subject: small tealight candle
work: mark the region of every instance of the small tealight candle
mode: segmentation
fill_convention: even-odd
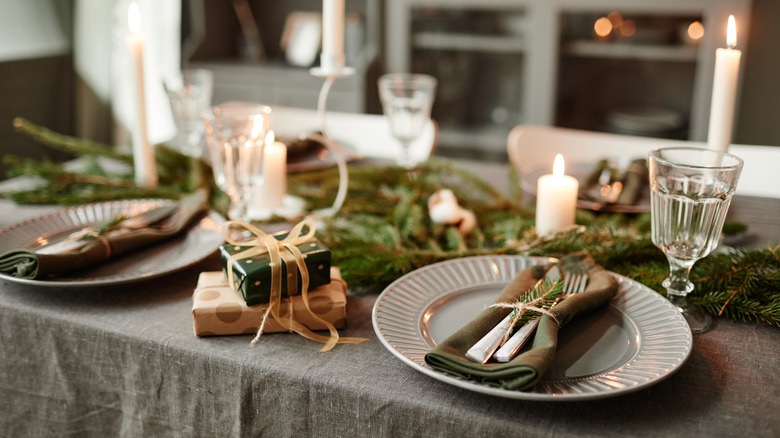
[[[539,178],[537,183],[536,228],[538,235],[548,235],[574,225],[578,187],[578,181],[573,177],[564,174],[564,160],[562,154],[557,154],[554,161],[553,174],[544,175]]]
[[[280,142],[276,142],[272,131],[266,138],[266,143],[264,148],[263,169],[263,184],[257,188],[255,196],[255,202],[258,207],[266,209],[273,209],[282,207],[286,191],[287,166],[286,168],[287,151],[286,146]]]

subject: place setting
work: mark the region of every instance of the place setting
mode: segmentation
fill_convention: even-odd
[[[628,155],[619,157],[601,158],[591,162],[580,161],[567,163],[568,175],[577,179],[579,186],[577,201],[577,208],[587,209],[599,212],[614,213],[641,213],[650,211],[650,193],[648,183],[646,157],[632,159]],[[539,167],[523,173],[522,186],[528,193],[536,193],[538,189],[538,178],[549,172],[549,168]]]

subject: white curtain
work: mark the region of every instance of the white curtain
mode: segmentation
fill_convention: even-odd
[[[0,62],[5,61],[46,57],[67,54],[70,48],[69,41],[58,21],[54,5],[48,0],[2,0],[0,7]]]

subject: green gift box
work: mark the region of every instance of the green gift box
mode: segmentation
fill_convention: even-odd
[[[244,299],[249,306],[268,303],[271,295],[271,262],[269,254],[265,252],[256,256],[236,260],[233,256],[250,249],[252,246],[230,245],[226,244],[219,247],[224,271],[229,273],[229,266],[232,265],[234,280],[233,284],[235,289]],[[331,251],[317,239],[311,239],[296,246],[302,254],[309,274],[309,290],[325,285],[330,283]],[[283,260],[282,267],[281,298],[301,293],[302,285],[302,279],[295,260],[290,251],[281,246],[280,251]],[[273,236],[278,240],[285,239],[287,232]]]

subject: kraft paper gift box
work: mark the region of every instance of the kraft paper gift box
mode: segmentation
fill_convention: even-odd
[[[219,247],[224,271],[228,272],[228,267],[231,263],[235,288],[241,294],[248,305],[264,304],[269,302],[271,290],[271,274],[270,259],[267,253],[258,256],[235,260],[234,256],[252,247],[226,244]],[[319,241],[314,238],[306,242],[296,245],[303,255],[309,276],[309,290],[330,283],[331,253],[329,249]],[[281,252],[283,256],[281,298],[301,293],[301,277],[294,259],[287,250]],[[287,234],[283,233],[273,236],[279,240],[283,239]],[[293,271],[298,274],[293,278]]]
[[[225,273],[221,271],[201,273],[193,297],[193,319],[195,336],[207,336],[237,334],[256,334],[267,308],[267,304],[248,306],[240,294],[229,287]],[[310,307],[315,314],[339,329],[346,326],[346,293],[347,285],[337,267],[330,267],[331,282],[308,292]],[[281,299],[280,314],[281,318],[288,318],[290,306],[292,306],[293,318],[311,330],[328,330],[325,325],[311,317],[304,304],[302,295]],[[282,332],[288,331],[269,315],[266,321],[263,333]]]

